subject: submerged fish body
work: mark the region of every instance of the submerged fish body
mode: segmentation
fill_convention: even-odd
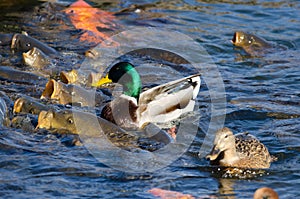
[[[37,116],[41,111],[46,110],[53,108],[54,107],[50,105],[46,105],[39,102],[38,99],[32,97],[26,96],[22,96],[15,100],[13,108],[14,117],[11,122],[11,126],[14,128],[18,128],[28,132],[33,132],[35,131],[35,127],[37,124]]]
[[[52,107],[50,105],[46,105],[41,103],[37,101],[37,99],[27,96],[22,96],[16,100],[14,104],[13,111],[15,113],[28,113],[32,114],[37,115],[42,111],[44,110],[48,110]]]
[[[165,132],[150,125],[142,132],[132,132],[126,131],[114,124],[108,121],[93,114],[77,110],[71,109],[65,109],[57,111],[51,109],[47,111],[41,111],[38,118],[38,123],[37,127],[46,129],[51,130],[55,132],[62,133],[60,132],[75,134],[79,135],[83,142],[87,140],[95,138],[99,144],[104,144],[112,142],[117,146],[122,147],[128,147],[128,146],[145,150],[152,151],[156,150],[165,145],[171,142],[169,135]],[[145,137],[141,137],[142,134]]]
[[[89,127],[95,127],[94,121],[98,121],[100,126],[108,131],[115,132],[119,131],[125,133],[122,129],[111,123],[90,113],[75,110],[71,110],[66,109],[66,110],[55,111],[51,109],[47,111],[41,111],[39,115],[38,122],[38,127],[48,129],[64,129],[69,131],[74,134],[87,134],[91,136],[97,134],[97,131],[101,131],[98,128],[92,129]]]
[[[41,96],[41,99],[52,99],[56,100],[61,104],[79,104],[80,106],[99,107],[109,100],[109,97],[105,95],[101,92],[100,91],[88,90],[82,87],[76,85],[70,84],[65,84],[61,82],[58,82],[52,79],[47,83],[43,92]]]
[[[126,145],[131,146],[138,147],[138,142],[137,144],[138,137],[130,135],[122,129],[104,119],[98,117],[90,113],[73,110],[62,110],[58,111],[51,110],[40,112],[38,119],[38,128],[50,129],[55,130],[66,132],[74,134],[78,134],[81,138],[87,139],[93,138],[94,137],[98,139],[102,142],[113,142],[122,145]],[[107,136],[109,139],[108,141]]]
[[[5,80],[5,81],[18,83],[31,84],[37,85],[44,84],[47,80],[47,79],[32,73],[28,72],[26,72],[14,69],[11,67],[4,66],[0,66],[0,80]]]
[[[38,48],[39,49],[44,53],[47,55],[53,55],[57,54],[57,51],[53,48],[42,42],[36,39],[24,34],[22,34],[16,33],[12,38],[11,45],[11,49],[26,52],[30,50],[34,47]]]
[[[72,111],[62,110],[64,111],[59,111],[57,112],[51,109],[52,110],[45,111],[41,111],[38,118],[38,126],[39,128],[52,129],[60,129],[67,130],[72,133],[74,134],[78,134],[76,127],[74,126],[74,122],[73,118]]]

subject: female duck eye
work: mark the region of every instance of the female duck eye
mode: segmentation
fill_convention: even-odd
[[[73,119],[71,118],[69,118],[68,121],[69,124],[73,124]]]
[[[224,138],[227,138],[229,136],[227,135],[226,134]]]

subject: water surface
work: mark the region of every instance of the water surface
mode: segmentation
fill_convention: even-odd
[[[91,2],[96,7],[114,12],[125,9],[129,11],[117,14],[117,20],[125,27],[143,27],[148,26],[178,31],[192,38],[208,52],[211,59],[202,62],[216,65],[224,81],[226,93],[226,115],[225,126],[231,128],[235,133],[247,131],[258,137],[269,149],[270,153],[278,158],[265,173],[246,179],[223,177],[214,170],[204,158],[199,158],[198,153],[208,128],[211,112],[211,97],[204,81],[198,99],[201,117],[197,136],[186,154],[170,165],[153,173],[131,174],[115,170],[100,163],[82,146],[69,146],[63,143],[63,138],[46,132],[32,133],[11,127],[0,127],[0,171],[1,175],[0,179],[1,195],[6,198],[117,198],[155,198],[146,191],[155,187],[187,193],[199,197],[236,198],[251,198],[255,189],[264,186],[269,186],[276,190],[282,198],[296,198],[300,196],[298,189],[300,185],[300,154],[300,127],[299,123],[300,109],[300,81],[299,60],[300,4],[296,1],[209,1],[178,0],[170,2],[166,1],[121,1]],[[79,67],[84,58],[83,52],[90,47],[86,44],[80,45],[78,38],[79,32],[61,18],[59,7],[50,14],[36,11],[44,5],[37,5],[27,0],[24,7],[12,5],[0,4],[7,11],[0,13],[1,22],[0,29],[2,33],[13,33],[25,30],[34,37],[47,43],[62,53],[57,67],[64,69]],[[245,56],[243,51],[232,46],[231,41],[234,32],[239,30],[254,33],[277,45],[285,46],[285,50],[279,49],[257,58]],[[41,84],[35,91],[31,84],[11,83],[1,80],[1,89],[14,100],[19,92],[39,98],[43,88]],[[1,47],[0,60],[1,64],[27,71],[20,61],[20,54],[12,54],[8,47]],[[62,8],[72,1],[63,1]],[[49,19],[47,17],[53,13],[57,15]],[[167,76],[158,81],[168,80]],[[162,69],[161,75],[168,73]],[[183,72],[189,73],[188,69],[183,69]],[[68,25],[63,26],[61,20]]]

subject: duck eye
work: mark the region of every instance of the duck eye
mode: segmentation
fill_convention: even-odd
[[[224,138],[228,138],[228,137],[227,133]]]
[[[74,123],[72,118],[69,118],[68,121],[69,124],[73,124]]]

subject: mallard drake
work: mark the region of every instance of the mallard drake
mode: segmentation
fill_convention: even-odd
[[[199,92],[201,80],[200,79],[200,74],[193,75],[176,80],[154,87],[142,92],[142,85],[140,75],[132,64],[128,62],[119,62],[110,69],[107,75],[92,86],[100,86],[106,83],[120,83],[123,87],[123,94],[113,100],[104,107],[100,116],[124,128],[141,128],[148,123],[164,123],[176,119],[182,114],[193,110],[195,104],[195,100]]]
[[[207,157],[211,162],[211,163],[226,167],[251,168],[259,169],[268,168],[270,167],[270,163],[276,158],[271,157],[266,146],[259,141],[256,137],[248,133],[241,133],[234,135],[230,129],[225,127],[216,132],[213,149]]]

